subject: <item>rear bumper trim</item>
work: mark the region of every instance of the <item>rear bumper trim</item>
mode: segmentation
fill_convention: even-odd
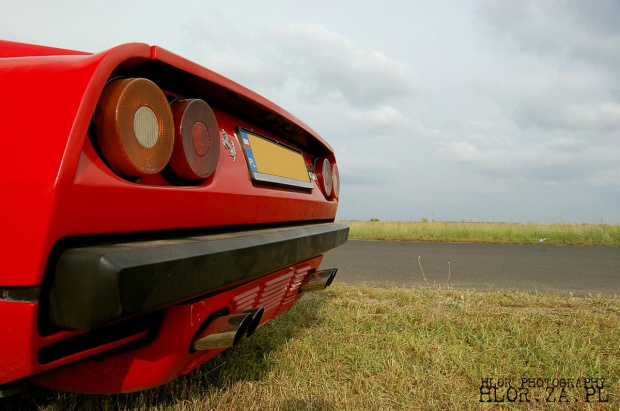
[[[77,329],[93,329],[122,317],[188,299],[255,278],[315,257],[347,241],[349,229],[345,223],[322,223],[317,224],[262,230],[254,230],[225,234],[156,241],[147,241],[69,249],[61,254],[56,267],[49,297],[49,313],[51,325]]]

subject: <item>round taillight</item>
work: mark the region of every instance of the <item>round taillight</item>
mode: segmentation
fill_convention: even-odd
[[[317,176],[320,188],[325,196],[328,197],[331,195],[333,182],[332,181],[331,165],[328,159],[324,158],[325,159],[319,159],[315,161],[314,171]]]
[[[332,194],[333,198],[339,198],[340,182],[339,172],[337,164],[334,163],[332,167],[332,176],[333,192]]]
[[[112,169],[123,176],[138,177],[160,172],[166,165],[171,156],[174,142],[174,125],[170,108],[164,93],[152,81],[142,78],[112,80],[105,88],[99,101],[95,115],[95,122],[98,142],[104,157]]]
[[[218,163],[220,150],[218,124],[214,112],[205,101],[197,99],[182,99],[174,102],[171,106],[175,127],[175,140],[173,153],[169,163],[174,173],[179,177],[190,180],[200,180],[209,177],[214,171]]]

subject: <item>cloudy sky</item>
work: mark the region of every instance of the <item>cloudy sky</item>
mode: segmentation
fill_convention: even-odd
[[[3,1],[0,10],[0,38],[95,52],[126,42],[157,44],[216,71],[260,93],[297,116],[328,140],[336,150],[342,181],[339,219],[418,220],[422,218],[458,221],[557,222],[620,223],[620,4],[617,0],[571,1],[498,1],[482,0],[394,1],[274,0],[217,2],[191,0],[174,4],[170,1]]]

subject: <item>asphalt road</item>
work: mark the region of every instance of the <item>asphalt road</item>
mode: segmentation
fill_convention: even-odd
[[[546,292],[572,292],[576,295],[598,294],[609,295],[620,295],[620,247],[593,247],[569,246],[439,243],[398,242],[350,240],[343,245],[325,254],[322,267],[340,267],[335,281],[353,284],[366,284],[401,286],[417,286],[426,284],[421,272],[418,257],[429,285],[449,285],[458,288],[486,290],[491,289],[504,289]]]

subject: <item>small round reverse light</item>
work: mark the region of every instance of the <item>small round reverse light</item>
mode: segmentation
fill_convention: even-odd
[[[328,197],[331,195],[333,182],[332,183],[331,164],[327,158],[315,160],[314,171],[317,176],[320,188],[325,196]]]
[[[207,178],[214,172],[218,162],[220,150],[218,125],[214,112],[205,101],[198,99],[182,99],[174,102],[171,106],[175,127],[175,138],[174,149],[169,164],[174,173],[179,177],[189,180],[199,180]]]
[[[339,172],[338,167],[336,163],[334,163],[332,167],[332,178],[333,190],[332,197],[335,198],[339,198],[340,182]]]
[[[95,115],[95,122],[97,133],[97,139],[103,155],[112,169],[123,176],[138,177],[160,172],[166,165],[171,156],[174,142],[174,125],[170,108],[164,93],[152,81],[142,78],[114,79],[105,88],[99,101]]]

